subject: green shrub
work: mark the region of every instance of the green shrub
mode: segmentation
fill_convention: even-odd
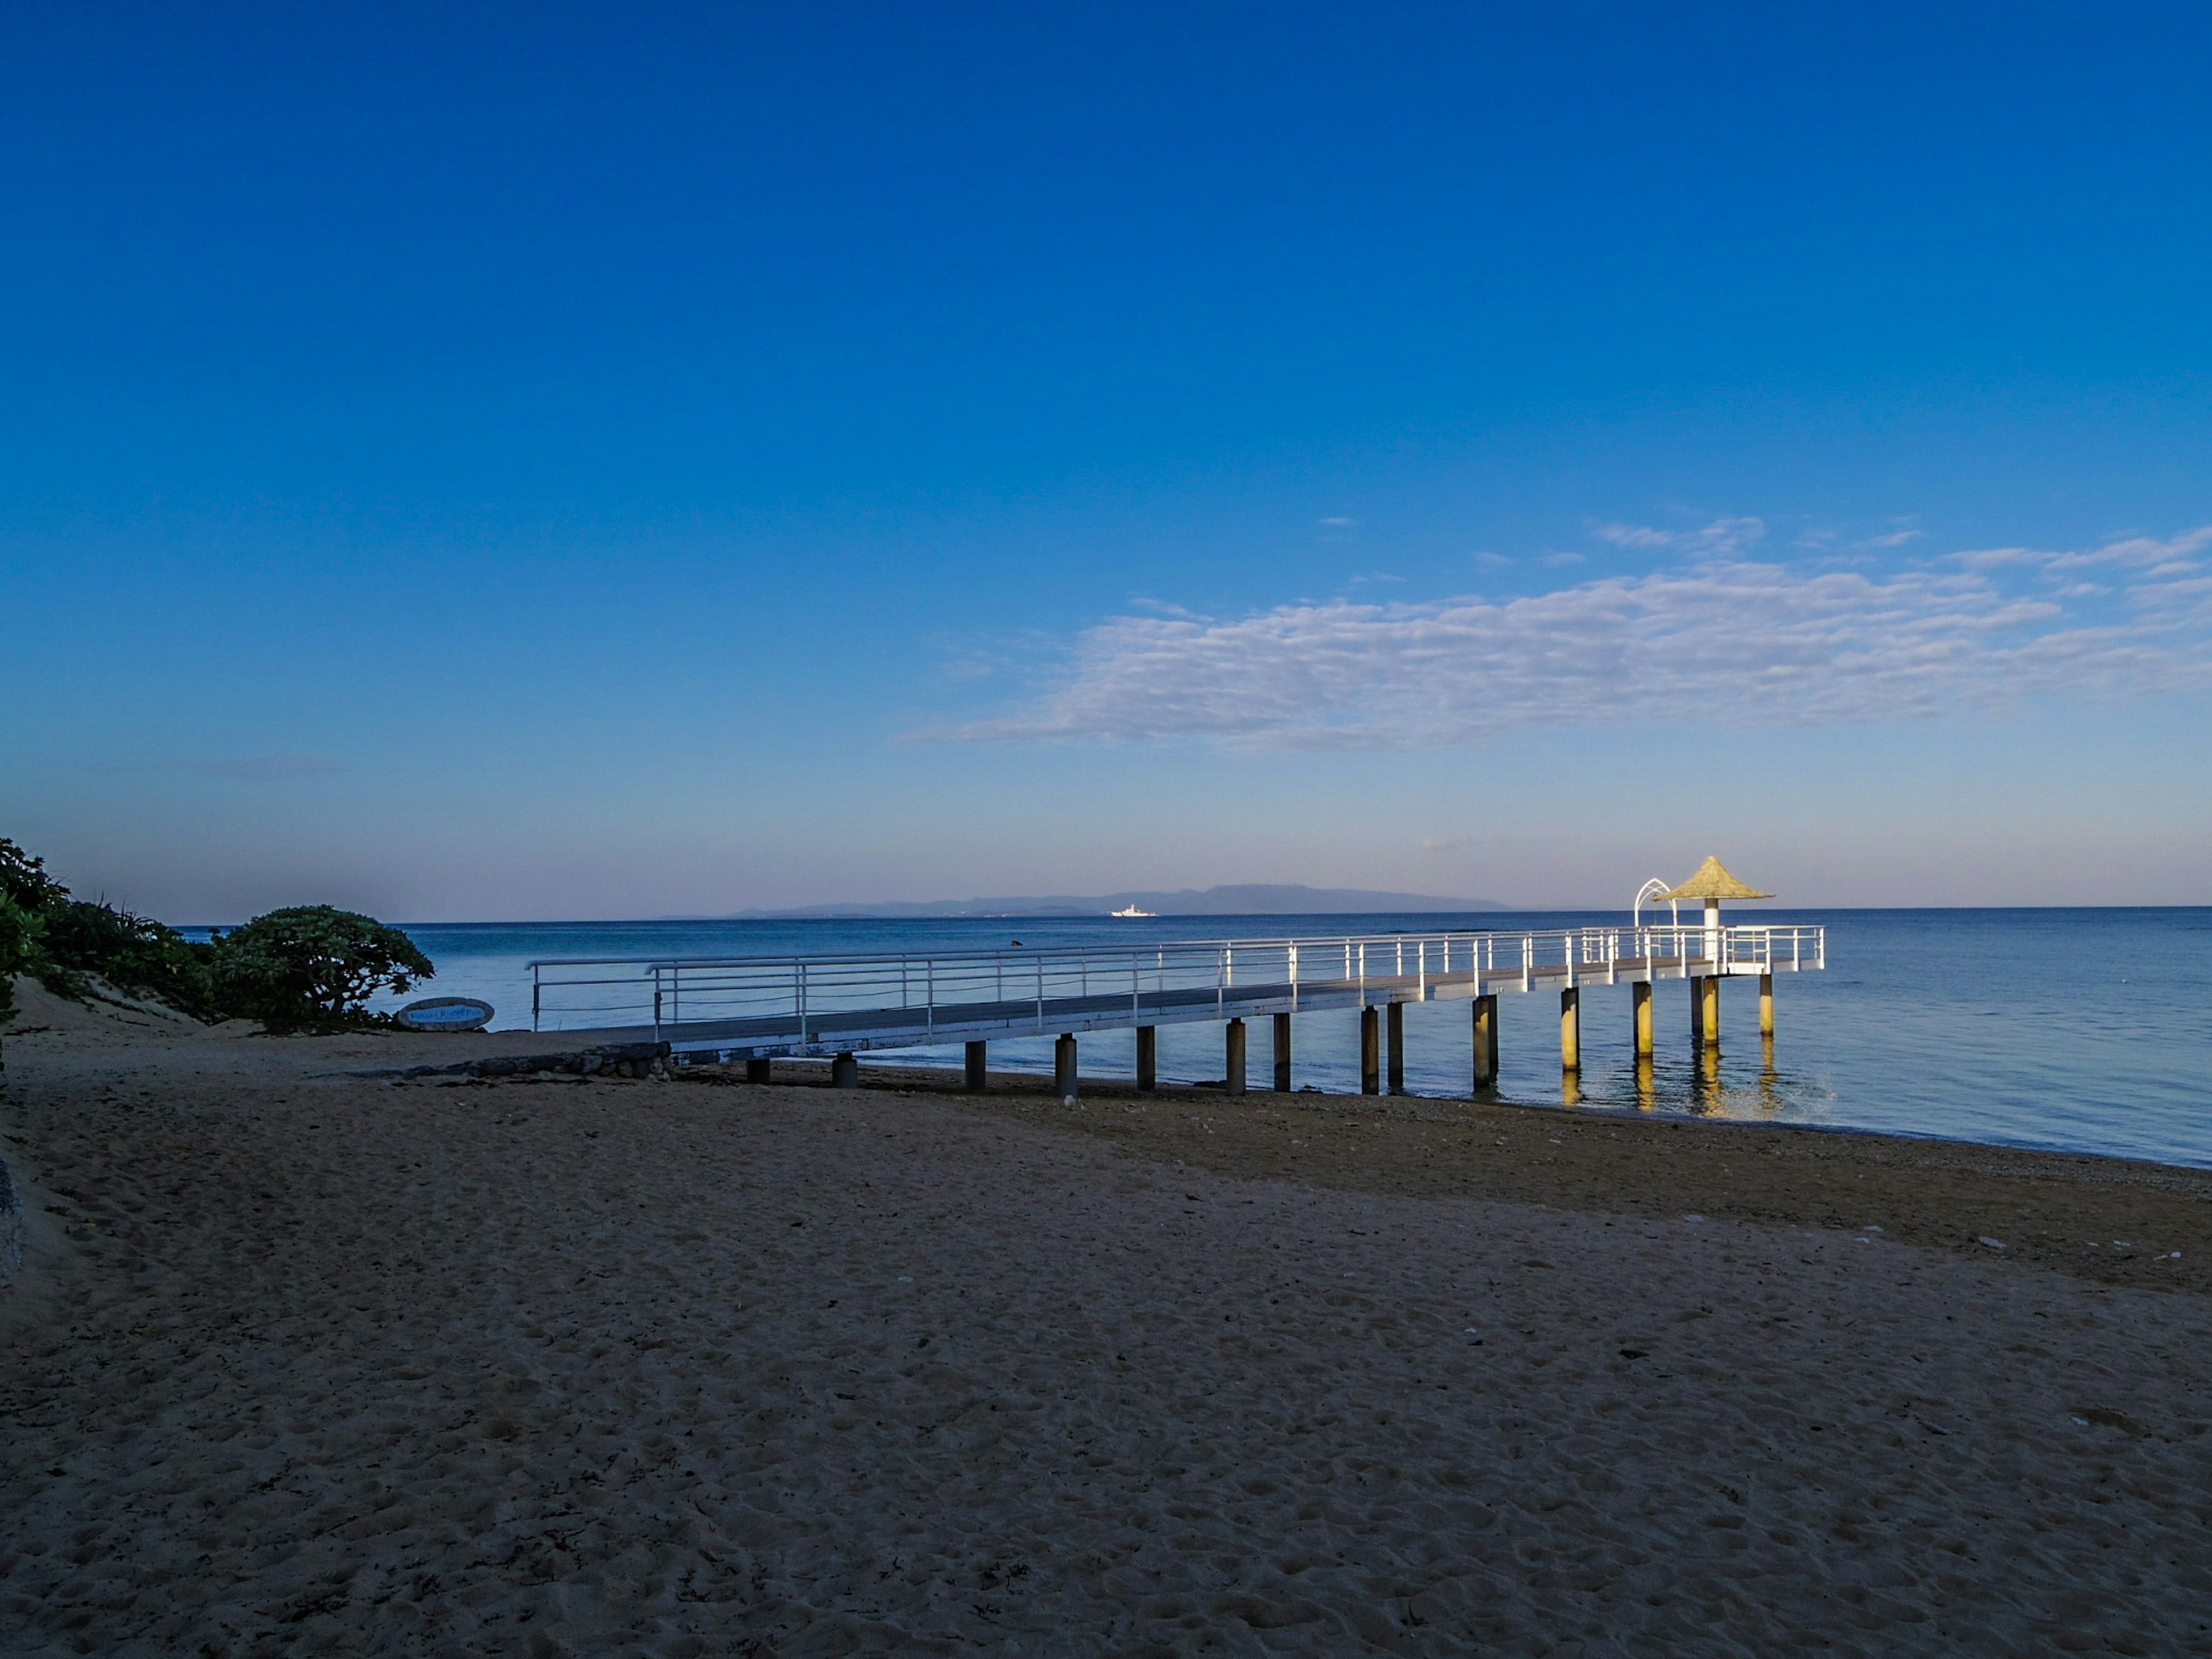
[[[205,1019],[222,1018],[216,1001],[210,969],[214,951],[210,945],[194,945],[165,925],[104,903],[70,899],[47,912],[42,946],[50,966],[49,981],[70,975],[95,975],[117,988],[153,995],[195,1017]],[[74,994],[82,994],[81,981]]]
[[[14,978],[19,975],[32,972],[44,961],[39,945],[45,925],[43,917],[21,904],[9,892],[0,892],[0,1024],[4,1024],[14,1016]]]
[[[46,981],[66,977],[51,963],[42,945],[50,911],[68,900],[68,890],[46,873],[42,860],[28,854],[9,838],[0,837],[0,1024],[14,1017],[13,979],[19,975],[33,975]]]
[[[119,989],[151,994],[200,1019],[251,1017],[278,1030],[324,1029],[384,1023],[365,1012],[368,998],[383,989],[402,994],[434,974],[434,967],[404,933],[361,915],[320,905],[270,911],[207,945],[187,941],[173,928],[101,902],[78,900],[45,872],[43,860],[0,837],[0,1022],[12,1014],[12,978],[17,973],[33,975],[58,994],[82,1000],[93,975]]]
[[[0,837],[0,896],[16,910],[14,972],[32,974],[58,994],[81,1000],[89,993],[88,977],[95,975],[118,988],[152,994],[198,1018],[216,1018],[207,947],[194,945],[162,924],[100,902],[77,899],[45,871],[43,860],[28,854],[11,840]]]
[[[227,1015],[258,1018],[275,1030],[325,1029],[375,1023],[364,1011],[368,997],[384,989],[403,994],[436,971],[430,962],[403,932],[364,915],[324,905],[283,908],[258,917],[217,939],[210,963],[215,1001]]]
[[[68,899],[70,890],[45,872],[43,860],[29,854],[10,839],[0,836],[0,895],[33,915],[42,915]]]

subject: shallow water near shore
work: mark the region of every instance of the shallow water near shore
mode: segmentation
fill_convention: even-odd
[[[1501,996],[1502,1099],[1528,1104],[1572,1104],[1816,1125],[2082,1152],[2212,1168],[2212,908],[1852,910],[1820,912],[1746,905],[1730,919],[1826,923],[1828,970],[1776,978],[1778,1033],[1770,1054],[1759,1039],[1753,981],[1725,986],[1721,1060],[1710,1071],[1692,1062],[1686,985],[1669,981],[1656,989],[1657,1062],[1639,1079],[1630,1052],[1629,989],[1593,984],[1583,990],[1583,1074],[1571,1102],[1561,1084],[1554,994]],[[407,929],[441,970],[426,994],[479,995],[499,1008],[495,1028],[528,1027],[532,958],[946,951],[1066,945],[1620,924],[1620,913],[1514,913],[1508,915],[607,922],[410,925]],[[1408,1006],[1406,1018],[1407,1091],[1446,1098],[1471,1091],[1469,1004],[1452,1001]],[[1358,1089],[1357,1014],[1343,1010],[1297,1017],[1293,1085],[1341,1091]],[[1162,1077],[1194,1083],[1223,1076],[1221,1027],[1199,1023],[1158,1029]],[[1134,1035],[1104,1031],[1081,1039],[1085,1075],[1133,1077]],[[994,1042],[994,1067],[1049,1073],[1049,1037]],[[1249,1074],[1256,1085],[1273,1075],[1269,1032],[1264,1021],[1252,1029]],[[902,1052],[899,1060],[958,1062],[957,1047]]]

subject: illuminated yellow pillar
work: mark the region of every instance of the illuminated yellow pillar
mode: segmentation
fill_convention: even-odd
[[[1718,1049],[1721,1036],[1721,976],[1709,975],[1702,981],[1700,1026],[1703,1042],[1710,1048]]]
[[[1638,1060],[1649,1060],[1655,1051],[1653,1025],[1653,987],[1649,981],[1632,984],[1633,1042],[1634,1054]]]
[[[1565,1073],[1579,1073],[1580,1027],[1579,988],[1570,987],[1560,992],[1560,1039],[1562,1067]]]
[[[1773,978],[1770,972],[1759,976],[1759,1030],[1762,1037],[1771,1038],[1774,1033]]]
[[[1474,1085],[1478,1091],[1494,1087],[1498,1075],[1499,1048],[1498,1028],[1498,996],[1490,993],[1473,999]]]

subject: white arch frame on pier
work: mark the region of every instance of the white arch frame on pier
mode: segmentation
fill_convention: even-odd
[[[1632,907],[1632,927],[1640,927],[1640,911],[1642,904],[1648,900],[1661,900],[1672,888],[1672,884],[1663,878],[1656,877],[1647,880],[1638,890]],[[1679,901],[1668,901],[1670,904],[1673,925],[1680,927]]]

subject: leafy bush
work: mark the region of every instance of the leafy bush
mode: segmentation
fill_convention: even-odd
[[[40,944],[45,924],[43,917],[20,903],[9,892],[0,892],[0,1024],[5,1024],[15,1014],[13,980],[17,975],[33,971],[42,960]]]
[[[45,918],[43,948],[51,969],[46,975],[50,981],[69,975],[96,975],[117,988],[149,994],[198,1018],[220,1018],[210,974],[213,947],[188,941],[164,924],[99,902],[70,899],[51,909]]]
[[[364,1011],[368,997],[383,989],[404,994],[435,970],[403,932],[361,915],[320,905],[272,911],[210,943],[194,943],[159,922],[100,902],[80,900],[45,872],[43,860],[0,837],[0,1023],[12,1014],[12,976],[32,974],[58,994],[83,1000],[93,975],[118,988],[151,994],[200,1019],[252,1017],[277,1030],[323,1029],[385,1023]]]
[[[190,944],[171,927],[105,903],[73,898],[68,889],[46,873],[41,859],[28,854],[11,840],[0,837],[0,894],[25,920],[14,924],[20,939],[10,972],[33,974],[56,994],[81,1000],[88,993],[88,977],[94,975],[121,989],[153,994],[200,1018],[217,1017],[212,999],[208,947]]]
[[[368,997],[383,989],[403,994],[435,973],[433,964],[403,932],[362,915],[319,905],[283,908],[257,918],[216,940],[210,963],[216,1001],[226,1013],[258,1018],[275,1030],[322,1029],[373,1023],[364,1010]]]
[[[0,836],[0,894],[29,914],[41,915],[69,898],[69,890],[45,872],[43,860],[28,854],[12,840]]]

